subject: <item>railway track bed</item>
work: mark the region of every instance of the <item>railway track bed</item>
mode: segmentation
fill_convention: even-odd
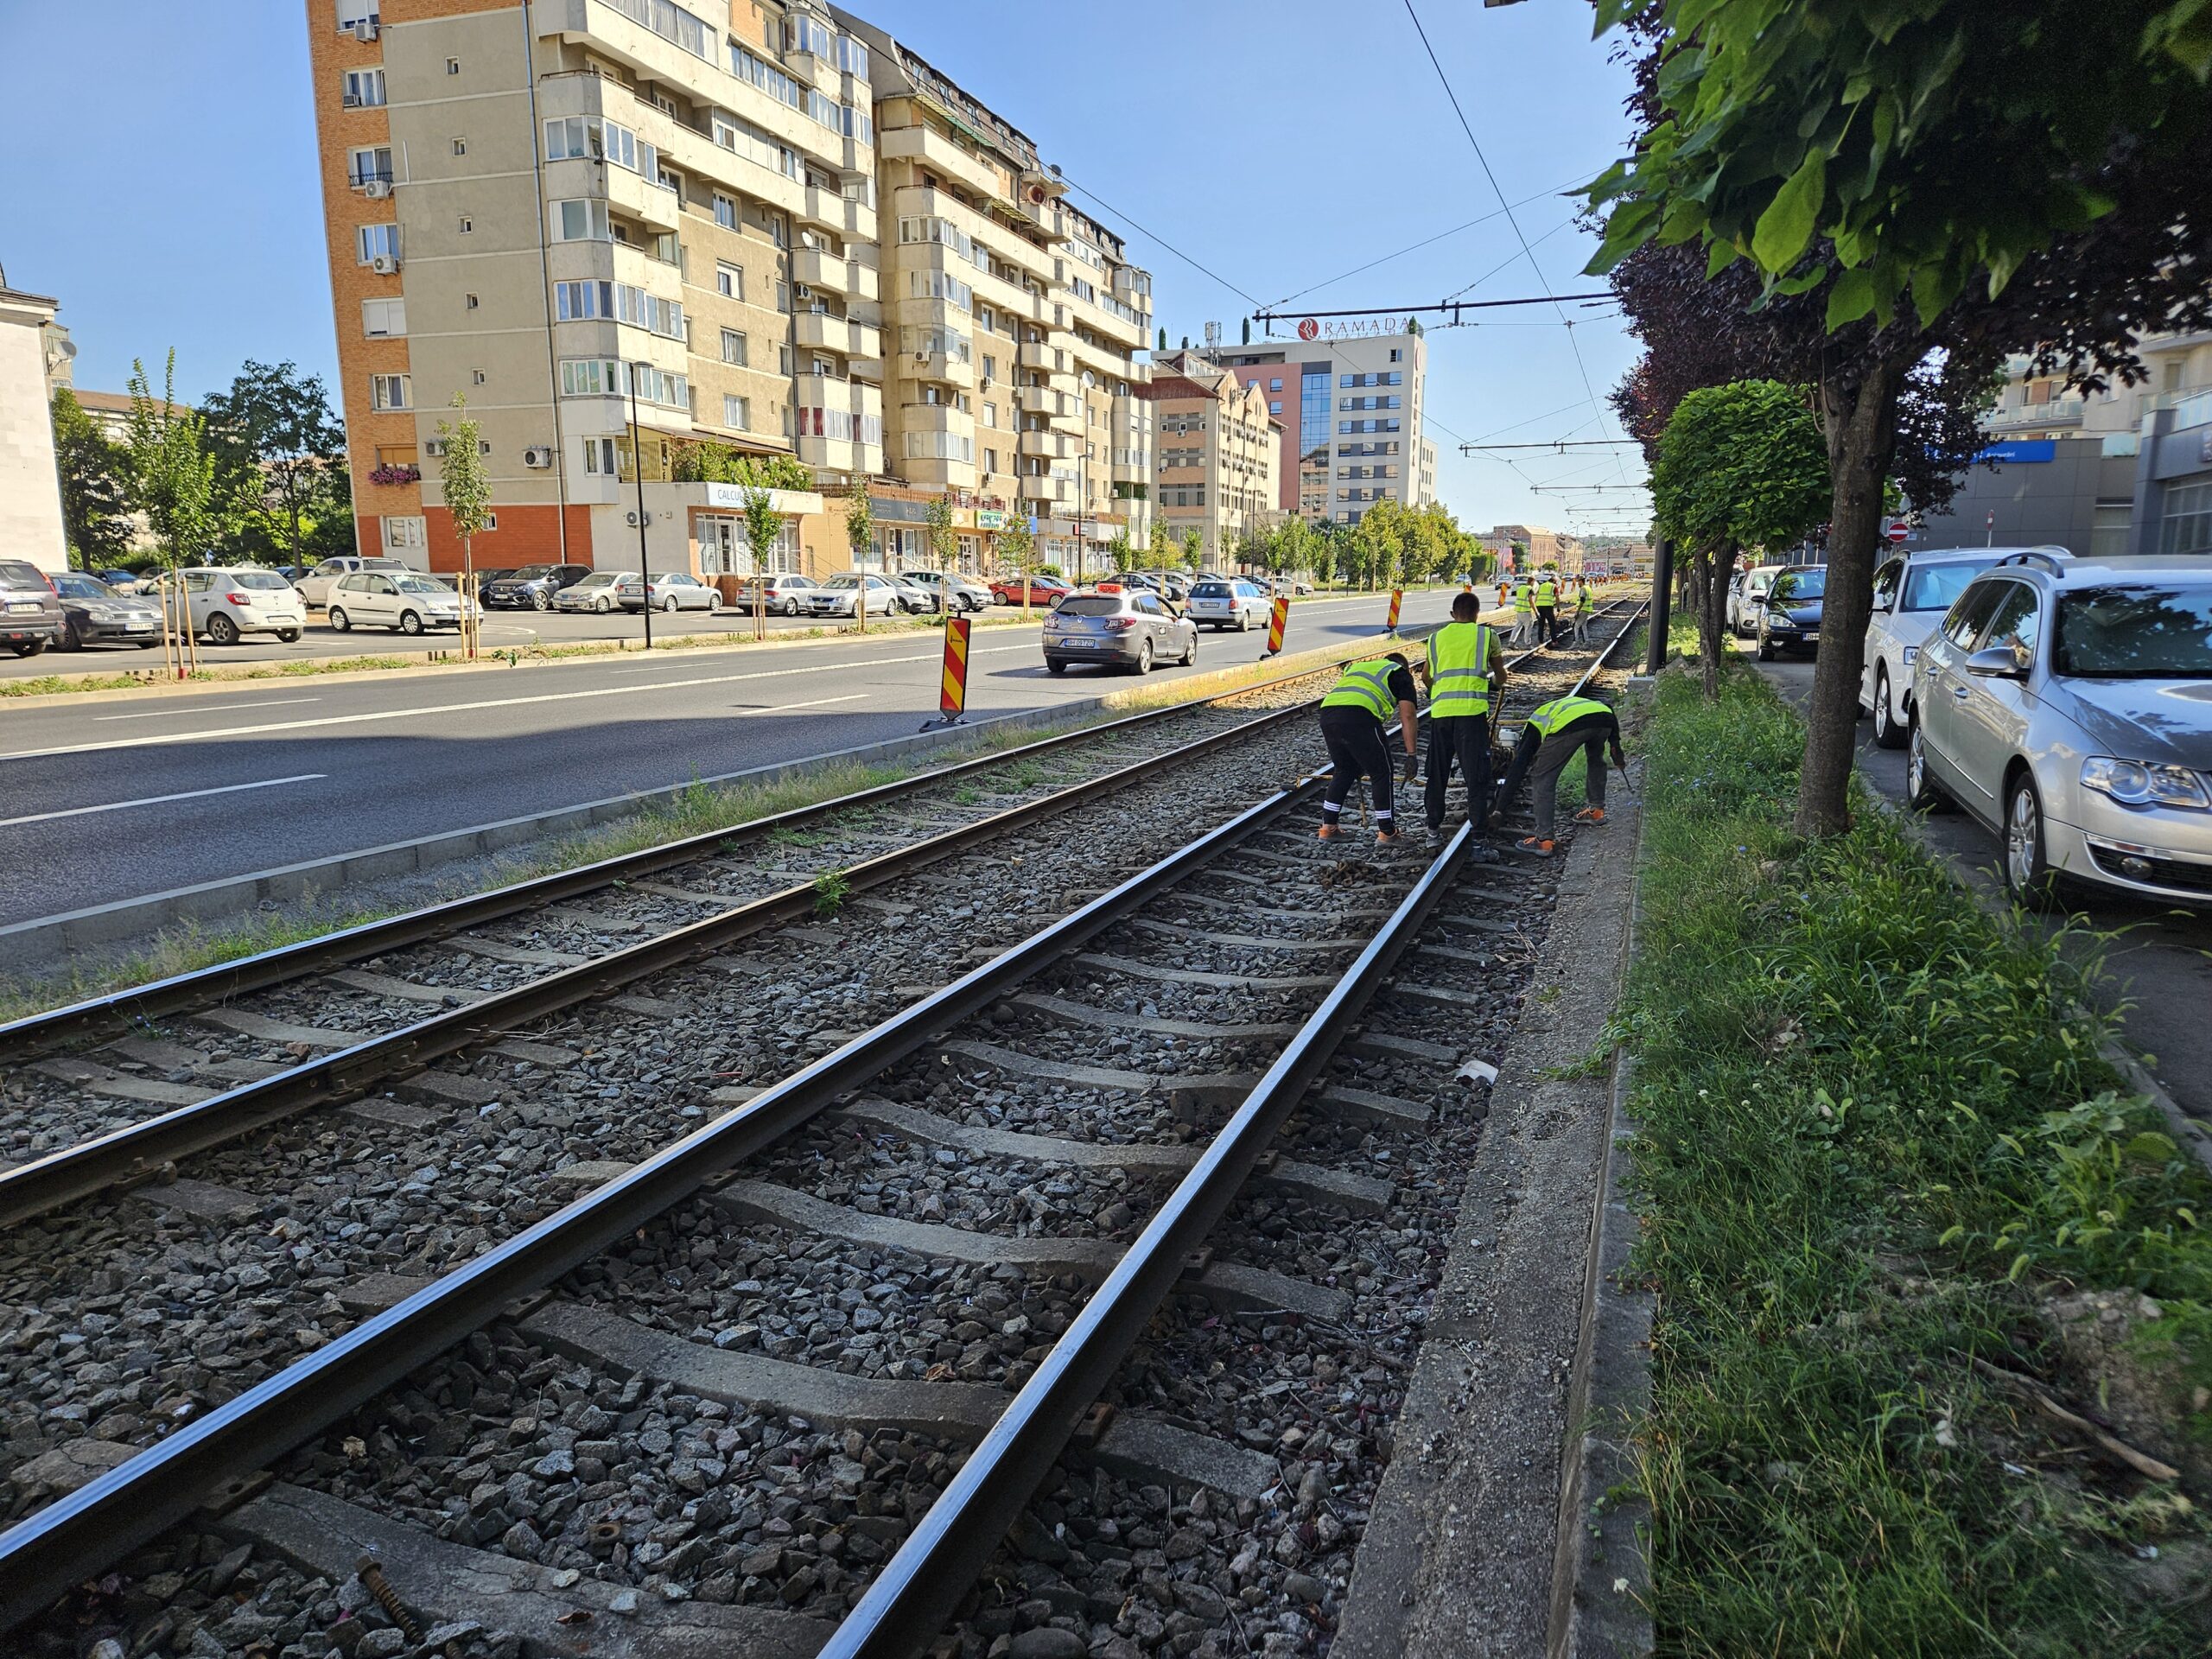
[[[1213,755],[1203,782],[1077,803],[885,887],[494,1037],[384,1089],[190,1158],[170,1181],[72,1203],[0,1236],[0,1299],[32,1315],[0,1342],[13,1530],[0,1544],[0,1606],[40,1655],[322,1655],[920,1651],[1023,1656],[1318,1650],[1332,1626],[1453,1217],[1458,1185],[1552,899],[1554,864],[1471,861],[1464,833],[1434,855],[1311,841],[1308,729],[1293,723]],[[285,1020],[258,1008],[231,1062],[295,1063]],[[429,1302],[451,1306],[448,1341],[378,1355]],[[95,1580],[60,1566],[81,1538],[106,1539]]]

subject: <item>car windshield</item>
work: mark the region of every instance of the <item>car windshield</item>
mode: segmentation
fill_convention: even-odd
[[[2063,593],[2057,610],[2054,662],[2060,675],[2113,678],[2212,678],[2212,584],[2099,586]]]
[[[517,581],[535,579],[549,573],[553,567],[547,565],[534,565],[517,569],[508,579]]]
[[[1786,605],[1823,598],[1825,587],[1825,569],[1808,569],[1783,572],[1776,576],[1768,595],[1771,602]]]
[[[81,575],[66,574],[56,576],[53,579],[55,588],[63,595],[90,599],[108,599],[113,597],[112,591],[104,583]]]
[[[850,590],[857,588],[859,584],[856,577],[849,574],[833,576],[822,584],[824,588],[837,590]]]
[[[448,591],[441,584],[422,576],[395,577],[397,586],[401,592],[438,594]]]
[[[1060,614],[1090,616],[1110,616],[1121,613],[1124,603],[1119,596],[1074,594],[1063,599],[1058,607]]]
[[[1231,591],[1227,584],[1220,582],[1202,582],[1194,585],[1191,591],[1192,597],[1204,597],[1211,598],[1225,596]]]
[[[235,586],[246,589],[288,591],[291,584],[281,575],[273,571],[255,570],[238,573],[232,579]]]
[[[1985,560],[1973,560],[1918,567],[1910,572],[1904,585],[1901,610],[1907,612],[1946,612],[1974,576],[1994,566],[1995,557]]]

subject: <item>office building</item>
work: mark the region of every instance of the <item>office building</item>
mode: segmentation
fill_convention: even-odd
[[[833,570],[848,565],[842,497],[880,491],[887,528],[861,561],[906,556],[902,514],[950,494],[964,553],[980,562],[1010,513],[1039,512],[1040,532],[1109,536],[1131,509],[1116,499],[1116,452],[1149,447],[1134,408],[1150,286],[1111,233],[1064,202],[1064,186],[1020,132],[878,29],[816,0],[766,0],[744,6],[632,0],[308,0],[328,245],[358,528],[364,548],[448,570],[461,557],[437,486],[435,429],[458,394],[480,425],[494,520],[474,548],[482,566],[550,560],[734,575],[753,566],[743,529],[744,478],[772,463],[785,530],[772,566]]]
[[[1283,451],[1283,427],[1268,413],[1267,396],[1260,386],[1214,365],[1195,352],[1179,352],[1156,358],[1146,394],[1153,412],[1157,517],[1179,548],[1190,531],[1200,534],[1203,567],[1217,570],[1233,564],[1239,540],[1248,530],[1264,530],[1281,518],[1279,472]]]
[[[1386,496],[1414,509],[1437,500],[1435,447],[1423,436],[1427,340],[1420,332],[1330,334],[1314,322],[1313,339],[1269,340],[1208,348],[1204,356],[1242,382],[1262,389],[1269,415],[1283,424],[1286,447],[1280,471],[1278,505],[1314,521],[1355,524],[1368,508]]]

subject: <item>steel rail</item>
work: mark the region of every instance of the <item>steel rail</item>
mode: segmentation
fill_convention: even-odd
[[[1464,823],[1240,1106],[1130,1248],[818,1655],[817,1659],[915,1659],[927,1651],[1042,1480],[1054,1466],[1093,1402],[1107,1389],[1199,1245],[1227,1211],[1255,1165],[1465,862],[1472,842],[1472,827]],[[1640,607],[1579,677],[1570,696],[1586,686],[1634,629]]]
[[[752,1155],[1155,897],[1319,787],[1326,769],[1288,785],[1024,941],[764,1090],[756,1096],[282,1370],[0,1535],[0,1630],[10,1629],[193,1511],[222,1484],[261,1469],[502,1313],[693,1193],[709,1178]]]
[[[41,1052],[78,1036],[120,1029],[182,1008],[220,1003],[236,995],[364,959],[574,897],[828,817],[884,803],[983,769],[1021,760],[1326,672],[1326,666],[1263,680],[1237,690],[1147,710],[785,810],[402,913],[9,1021],[0,1024],[0,1060]]]

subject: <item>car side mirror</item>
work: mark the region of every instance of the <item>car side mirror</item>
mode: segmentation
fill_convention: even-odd
[[[1976,651],[1967,658],[1965,666],[1968,673],[1986,677],[2020,680],[2026,678],[2025,671],[2011,648],[1996,646]]]

